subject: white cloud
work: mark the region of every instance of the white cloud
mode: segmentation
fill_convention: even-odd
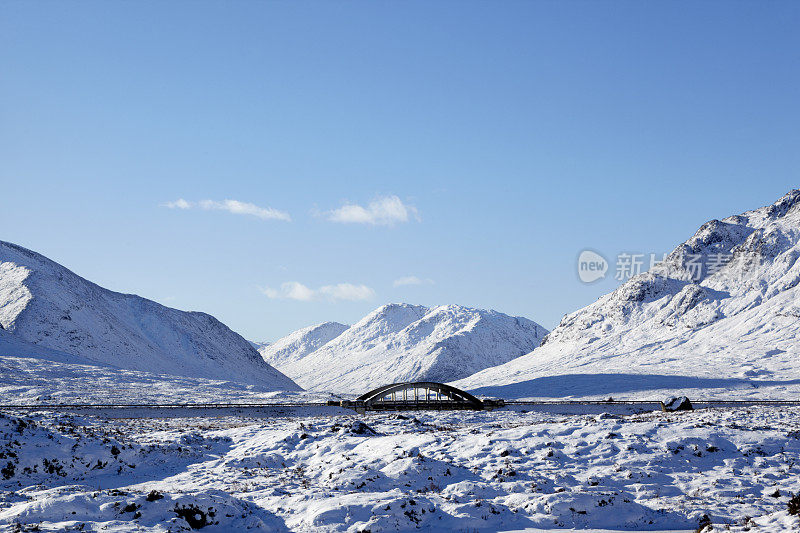
[[[325,286],[321,287],[318,292],[334,300],[345,300],[352,301],[367,300],[373,297],[375,293],[372,289],[364,285],[355,285],[348,283],[338,283],[340,284]]]
[[[428,278],[422,279],[416,276],[406,276],[394,280],[393,285],[395,287],[417,285],[422,285],[426,284],[430,285],[435,284],[433,280]]]
[[[269,207],[260,207],[250,203],[233,200],[225,200],[221,202],[208,200],[204,200],[198,203],[200,207],[207,210],[222,210],[227,211],[233,214],[249,215],[264,219],[271,219],[291,221],[291,217],[288,213]]]
[[[285,297],[290,299],[302,301],[309,301],[315,298],[315,291],[304,285],[298,282],[287,282],[281,285],[281,290]]]
[[[269,287],[259,287],[259,290],[270,299],[276,299],[281,297],[281,293],[277,290]]]
[[[178,200],[161,204],[165,207],[172,209],[188,209],[191,207],[191,203],[187,201],[180,197]]]
[[[384,197],[379,197],[372,201],[365,207],[355,204],[346,204],[339,208],[326,213],[328,220],[340,223],[353,223],[391,226],[395,224],[408,222],[411,217],[419,220],[418,212],[415,207],[405,204],[395,195]]]
[[[350,301],[370,300],[375,294],[374,290],[364,285],[356,285],[349,283],[341,283],[334,285],[327,285],[315,290],[310,288],[303,284],[295,281],[290,281],[281,284],[280,289],[275,289],[268,287],[264,287],[260,288],[261,292],[271,299],[290,299],[298,301],[309,301],[323,299],[334,301],[346,300]]]
[[[222,210],[233,214],[254,216],[265,220],[269,219],[291,221],[290,215],[286,212],[268,207],[261,207],[251,203],[227,199],[222,201],[206,200],[202,200],[198,202],[190,202],[180,198],[178,200],[162,204],[162,206],[173,209],[188,209],[197,208],[205,210]]]

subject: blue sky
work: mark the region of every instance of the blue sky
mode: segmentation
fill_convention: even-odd
[[[588,286],[577,281],[575,261],[582,248],[593,248],[611,259],[621,251],[665,253],[690,236],[704,222],[770,203],[798,184],[800,154],[800,4],[793,2],[2,2],[0,12],[0,239],[31,247],[105,287],[138,294],[181,309],[207,311],[250,339],[274,339],[299,327],[326,320],[353,322],[378,305],[399,301],[424,304],[459,303],[526,316],[552,329],[563,315],[589,303],[618,284],[612,277]],[[415,276],[418,284],[394,283]]]

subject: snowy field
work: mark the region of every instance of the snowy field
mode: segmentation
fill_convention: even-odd
[[[353,398],[357,395],[337,395],[312,391],[282,392],[265,390],[258,386],[227,381],[159,374],[91,365],[63,363],[28,357],[1,356],[0,361],[0,405],[63,404],[130,404],[290,402],[322,402],[343,397]],[[542,377],[517,385],[489,386],[466,389],[480,396],[500,397],[509,400],[526,399],[546,401],[561,400],[605,400],[611,397],[618,400],[643,400],[657,402],[674,395],[684,395],[694,400],[783,400],[800,398],[800,384],[754,378],[704,378],[682,375],[620,374],[578,374]]]
[[[516,411],[384,414],[258,420],[234,417],[107,420],[48,413],[20,416],[7,412],[0,420],[0,530],[44,530],[183,531],[198,527],[206,531],[373,531],[418,530],[495,531],[529,529],[694,530],[706,514],[717,531],[744,531],[758,526],[765,532],[800,528],[798,518],[787,513],[787,502],[800,488],[800,408],[716,409],[674,414],[656,412],[625,416],[607,414],[568,416]]]
[[[110,403],[135,404],[157,403],[162,404],[178,403],[275,402],[322,402],[335,397],[325,393],[273,391],[258,386],[231,381],[170,375],[92,365],[64,363],[29,357],[0,356],[0,405],[39,404],[106,404]]]

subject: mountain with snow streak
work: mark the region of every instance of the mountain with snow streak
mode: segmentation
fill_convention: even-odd
[[[757,397],[782,397],[800,392],[800,207],[800,190],[793,190],[771,205],[720,220],[708,221],[688,240],[676,248],[663,263],[635,277],[587,307],[565,316],[537,350],[506,364],[483,371],[457,382],[456,386],[507,397],[541,397],[619,395],[614,397],[648,394],[652,390],[676,389],[715,390],[716,396]]]
[[[271,344],[265,344],[257,349],[266,362],[275,367],[283,366],[298,360],[321,347],[346,331],[349,326],[335,322],[326,322],[300,329],[286,336]]]
[[[344,393],[361,393],[387,383],[407,381],[452,381],[491,366],[497,365],[529,352],[538,345],[548,331],[529,319],[508,316],[502,313],[451,305],[430,308],[406,304],[390,304],[379,308],[349,328],[329,325],[327,331],[335,333],[337,329],[346,328],[320,347],[297,358],[286,351],[281,356],[286,363],[275,362],[277,367],[305,388]],[[274,344],[291,345],[308,334],[308,330],[301,330]]]
[[[89,362],[126,369],[184,376],[236,381],[257,386],[267,390],[297,390],[298,386],[288,378],[267,364],[247,341],[213,317],[205,313],[179,311],[137,296],[109,291],[84,279],[58,264],[37,253],[7,242],[0,241],[0,324],[4,331],[0,348],[7,351],[1,355],[24,355],[27,349],[31,356],[55,360],[83,364]],[[74,357],[74,361],[64,361],[66,353]],[[26,345],[35,345],[39,350],[29,350]]]

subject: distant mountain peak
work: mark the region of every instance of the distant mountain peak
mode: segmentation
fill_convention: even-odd
[[[265,358],[305,387],[340,392],[356,392],[389,382],[416,380],[449,381],[524,354],[536,347],[547,332],[543,327],[525,318],[513,317],[494,311],[474,309],[456,305],[446,305],[430,308],[418,305],[394,303],[381,306],[350,327],[345,327],[329,338],[317,340],[312,328],[303,328],[276,342],[282,348],[276,351],[270,347],[261,351]],[[308,349],[313,344],[318,347]]]
[[[774,219],[785,216],[791,212],[795,213],[799,210],[797,206],[800,204],[800,189],[793,189],[786,194],[773,204],[767,207],[767,216]]]
[[[324,322],[315,325],[300,329],[272,343],[259,348],[259,352],[266,362],[276,367],[288,364],[301,358],[318,349],[338,336],[350,327],[336,322]]]

